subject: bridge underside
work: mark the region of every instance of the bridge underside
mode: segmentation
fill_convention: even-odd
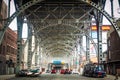
[[[41,1],[41,2],[34,5],[25,10],[22,14],[25,18],[24,22],[28,23],[31,26],[33,30],[33,34],[34,34],[36,38],[40,40],[40,44],[43,49],[44,49],[43,53],[49,54],[52,56],[57,57],[60,53],[59,58],[61,54],[61,57],[66,55],[71,54],[72,50],[74,49],[76,44],[77,44],[81,37],[85,35],[87,32],[89,28],[90,30],[91,24],[90,26],[92,19],[91,13],[93,9],[94,11],[93,7],[83,2],[75,0],[63,0],[65,1],[57,0],[44,0],[46,1]],[[18,5],[19,7],[21,3],[19,2],[22,0],[17,0]],[[29,1],[26,0],[22,2],[22,5]]]
[[[71,56],[74,55],[75,52],[73,51],[77,51],[78,45],[81,46],[82,46],[83,38],[83,36],[86,36],[86,52],[84,52],[86,55],[86,60],[88,60],[90,56],[89,52],[90,50],[90,40],[94,43],[90,35],[91,30],[91,26],[93,22],[93,18],[94,20],[94,24],[97,25],[97,30],[98,36],[97,34],[98,39],[97,40],[98,42],[96,48],[96,52],[98,56],[98,60],[102,61],[102,35],[101,37],[102,32],[101,28],[103,15],[106,17],[113,27],[117,32],[120,37],[120,28],[116,25],[115,21],[104,9],[105,4],[106,0],[30,0],[14,0],[16,9],[16,11],[13,15],[8,18],[5,25],[5,30],[11,22],[15,17],[17,17],[17,21],[18,25],[17,24],[18,30],[18,40],[17,45],[18,43],[17,64],[18,68],[20,68],[20,66],[22,59],[21,60],[22,52],[22,41],[21,37],[22,33],[22,29],[23,23],[27,23],[28,25],[28,67],[30,67],[31,63],[32,56],[37,53],[37,47],[39,47],[39,51],[48,57],[53,57],[66,58]],[[32,41],[31,36],[34,36],[35,38],[34,50],[32,50]],[[80,49],[84,51],[83,48],[79,47]],[[2,35],[1,32],[0,35]],[[1,38],[0,40],[1,42]]]

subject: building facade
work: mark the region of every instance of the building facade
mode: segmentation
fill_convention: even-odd
[[[16,45],[17,41],[17,34],[9,28],[8,28],[5,34],[1,45],[0,46],[0,63],[2,68],[0,68],[0,74],[13,74],[15,71],[16,62],[17,48],[17,43]]]
[[[107,64],[108,68],[107,66],[107,72],[110,74],[114,74],[112,75],[119,74],[120,76],[120,39],[117,33],[117,32],[112,29],[111,30],[108,34],[108,45],[107,58]]]
[[[8,28],[5,33],[3,40],[0,46],[0,66],[1,66],[0,70],[0,74],[10,74],[14,73],[16,61],[17,49],[17,43],[16,45],[17,41],[17,34],[9,28]],[[0,0],[0,19],[6,19],[7,17],[7,7],[4,1],[2,0]],[[0,24],[0,29],[2,29],[4,24],[4,21],[1,21]]]

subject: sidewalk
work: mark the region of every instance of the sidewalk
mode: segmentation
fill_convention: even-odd
[[[7,79],[15,77],[15,74],[11,74],[13,75],[0,75],[0,80],[7,80]]]
[[[113,75],[107,75],[106,78],[108,80],[115,80],[115,76]],[[120,80],[120,76],[119,75],[118,80]]]

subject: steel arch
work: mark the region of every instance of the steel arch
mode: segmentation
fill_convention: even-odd
[[[18,9],[20,10],[18,10],[14,13],[13,14],[10,18],[8,18],[6,22],[5,22],[3,34],[1,34],[1,38],[0,43],[1,43],[3,36],[7,28],[13,20],[15,17],[16,17],[28,8],[37,3],[42,1],[44,0],[34,0],[30,1],[25,4]],[[100,11],[109,21],[113,26],[114,28],[117,32],[120,37],[120,30],[118,26],[116,25],[115,21],[106,11],[96,4],[89,0],[79,0],[77,1],[81,1],[88,4],[92,6],[96,9]]]
[[[59,43],[54,43],[49,45],[46,47],[41,46],[44,48],[47,48],[48,49],[52,46],[54,46],[58,44],[67,48],[67,47],[71,49],[72,51],[73,48],[74,47],[68,44],[64,43],[57,42]]]
[[[112,25],[113,27],[117,32],[120,38],[120,29],[117,25],[115,19],[111,16],[102,8],[98,5],[89,0],[81,0],[82,1],[86,3],[87,3],[92,6],[96,9],[100,11],[108,20]],[[79,1],[80,1],[80,0],[79,0]]]

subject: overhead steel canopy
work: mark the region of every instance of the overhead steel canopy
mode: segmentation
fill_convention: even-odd
[[[71,54],[70,52],[73,50],[78,41],[80,37],[80,36],[84,36],[82,34],[88,30],[89,28],[90,30],[90,24],[92,20],[91,21],[92,17],[91,14],[90,14],[93,9],[94,8],[90,5],[79,0],[44,0],[40,2],[35,4],[28,8],[23,12],[23,16],[27,19],[24,21],[32,25],[33,29],[34,35],[41,40],[40,41],[41,47],[46,51],[43,51],[48,53],[46,54],[50,54],[54,56],[54,54],[65,55],[69,55],[64,53],[68,53]],[[18,5],[18,7],[30,1],[28,0],[17,0],[16,2]]]
[[[40,41],[41,46],[44,50],[44,53],[50,54],[54,56],[55,56],[54,54],[66,55],[71,54],[72,50],[74,50],[74,48],[79,38],[84,31],[90,27],[91,16],[90,15],[91,10],[93,10],[93,7],[87,4],[80,1],[74,0],[63,0],[65,1],[57,0],[45,0],[30,7],[24,11],[24,17],[26,18],[25,22],[32,24],[34,31],[33,35],[34,34],[37,35],[37,38],[41,39],[41,43]],[[23,0],[22,3],[23,4],[27,3],[30,0]],[[86,21],[88,23],[87,27],[85,26],[84,25]],[[20,7],[21,3],[19,3],[21,0],[20,1],[18,0],[18,3]],[[77,37],[76,34],[79,34]],[[64,54],[67,53],[69,54]]]

